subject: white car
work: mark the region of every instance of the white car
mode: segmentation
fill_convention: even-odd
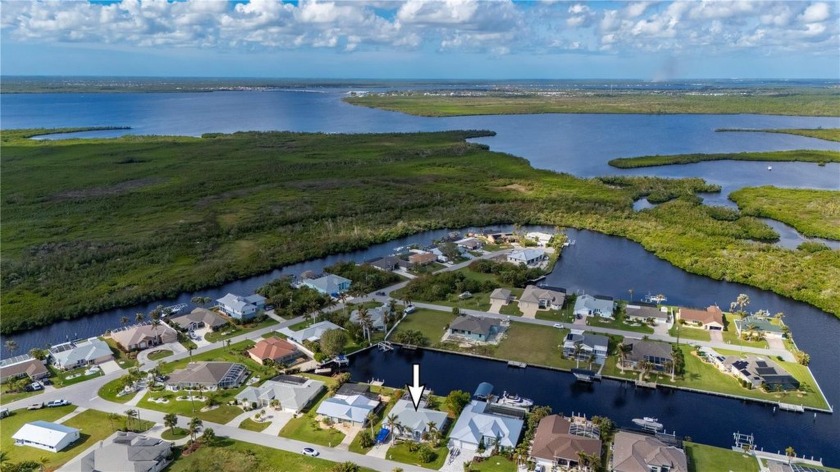
[[[55,400],[51,401],[46,404],[47,407],[56,407],[68,405],[71,403],[66,400],[62,399],[58,399],[60,400]]]
[[[562,324],[558,323],[554,323],[553,326],[555,328],[562,329],[565,327]]]
[[[319,452],[313,448],[307,447],[306,447],[301,450],[303,454],[308,456],[315,457],[319,455]]]

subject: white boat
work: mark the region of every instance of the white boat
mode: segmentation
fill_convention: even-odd
[[[659,423],[657,418],[647,417],[637,418],[632,419],[632,422],[646,430],[657,431],[663,428],[663,424]]]
[[[655,295],[647,294],[645,297],[645,302],[651,303],[655,303],[660,304],[667,301],[667,297],[663,294],[659,294]]]
[[[530,399],[521,397],[517,395],[509,395],[506,391],[498,398],[497,403],[504,405],[514,406],[519,407],[528,407],[533,406],[534,402]]]
[[[768,166],[768,171],[772,171],[772,166]]]

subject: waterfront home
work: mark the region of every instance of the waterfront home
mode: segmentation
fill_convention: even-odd
[[[174,324],[185,330],[195,330],[203,327],[207,327],[214,331],[228,324],[228,320],[214,311],[203,308],[196,308],[187,314],[171,318],[168,321],[169,325]]]
[[[516,237],[512,233],[508,232],[484,232],[481,236],[485,239],[491,244],[502,244],[509,243],[515,241]]]
[[[151,324],[143,324],[111,332],[111,337],[123,350],[128,352],[137,350],[141,350],[167,343],[177,342],[178,338],[177,332],[172,328],[165,324],[161,324],[156,326]]]
[[[247,351],[249,356],[257,362],[263,365],[269,360],[277,364],[290,364],[304,355],[297,347],[288,341],[277,337],[270,337],[261,340],[253,347]]]
[[[113,354],[107,343],[95,337],[85,340],[75,341],[63,343],[52,346],[49,350],[53,365],[60,369],[67,370],[82,366],[100,364],[114,359]]]
[[[265,382],[260,387],[249,386],[242,390],[235,398],[238,403],[250,406],[255,402],[258,408],[270,406],[273,400],[277,400],[282,411],[293,413],[299,413],[314,401],[324,389],[324,382],[299,376],[279,375]]]
[[[680,307],[678,314],[680,320],[688,326],[697,327],[701,327],[707,330],[724,330],[724,325],[723,314],[719,307],[712,305],[703,310]]]
[[[468,238],[461,239],[453,242],[457,245],[467,250],[476,250],[482,248],[482,242],[478,238],[472,237],[466,237]]]
[[[447,331],[447,338],[458,338],[478,342],[485,343],[497,341],[500,334],[504,332],[504,328],[501,324],[501,321],[495,318],[473,316],[469,315],[461,315],[451,322]]]
[[[760,357],[750,355],[742,358],[738,356],[728,356],[724,359],[723,364],[728,369],[729,373],[751,388],[764,388],[768,391],[783,390],[797,390],[800,386],[800,382],[772,360]]]
[[[228,292],[225,296],[217,300],[222,311],[235,319],[242,321],[246,321],[255,318],[264,309],[266,300],[263,296],[256,294],[245,297],[229,293]]]
[[[618,351],[624,353],[624,358],[622,364],[625,369],[640,370],[643,362],[649,363],[649,368],[653,370],[670,372],[673,367],[673,349],[671,344],[663,342],[629,338],[625,338],[622,344],[625,348]]]
[[[416,266],[421,266],[433,263],[437,261],[437,255],[431,252],[418,252],[410,255],[408,259],[410,263]]]
[[[544,287],[540,287],[533,285],[527,285],[518,301],[519,307],[522,313],[534,313],[539,309],[548,310],[557,310],[561,309],[565,301],[566,293],[558,289]]]
[[[191,362],[184,368],[174,371],[166,382],[167,386],[174,389],[196,389],[200,387],[206,389],[221,388],[225,389],[238,387],[247,377],[249,373],[245,366],[239,363],[221,362]]]
[[[32,381],[48,377],[50,373],[43,361],[33,357],[28,354],[23,354],[15,357],[4,359],[0,362],[0,382],[4,382],[24,377],[28,377]]]
[[[669,315],[666,307],[662,307],[660,308],[655,306],[636,304],[628,304],[625,308],[625,315],[626,319],[641,323],[647,323],[650,319],[656,324],[667,323],[669,319]]]
[[[406,398],[399,399],[389,413],[397,417],[397,424],[394,433],[399,438],[415,441],[421,441],[425,434],[429,433],[429,424],[433,425],[436,430],[442,433],[445,429],[448,420],[447,413],[426,408],[426,400],[422,398],[419,407],[415,411],[412,401]]]
[[[376,259],[368,263],[370,266],[383,271],[388,272],[393,271],[399,269],[401,260],[397,257],[393,256],[387,256],[382,258]]]
[[[604,363],[608,353],[608,344],[609,340],[606,336],[600,335],[588,334],[581,330],[572,330],[567,335],[564,341],[563,350],[565,356],[572,359],[587,361],[591,360],[600,364]]]
[[[755,334],[759,334],[767,338],[782,339],[784,331],[781,326],[773,323],[768,317],[756,314],[753,314],[734,321],[737,332],[739,336],[745,336],[749,337]]]
[[[368,414],[375,411],[380,407],[381,403],[377,394],[370,392],[368,385],[358,384],[344,384],[339,389],[334,396],[321,402],[317,410],[317,414],[339,423],[348,423],[355,425],[364,426],[367,421]]]
[[[24,424],[12,437],[16,446],[29,446],[52,452],[58,452],[65,448],[80,438],[80,430],[70,427],[55,423],[40,420]]]
[[[299,344],[302,344],[306,341],[316,342],[319,341],[324,332],[336,329],[344,329],[339,326],[329,321],[322,321],[313,324],[307,327],[297,331],[293,331],[288,328],[283,328],[278,331]]]
[[[330,274],[326,274],[318,278],[303,280],[302,285],[306,286],[315,290],[322,294],[336,298],[349,291],[352,281],[346,278],[336,275]]]
[[[653,471],[666,472],[688,472],[686,456],[683,450],[666,444],[653,436],[623,431],[618,431],[615,435],[612,447],[611,462],[608,470],[615,472],[649,472]]]
[[[379,331],[385,331],[387,327],[386,322],[386,314],[388,314],[390,310],[389,306],[384,305],[370,309],[367,312],[371,320],[372,326],[373,329]],[[361,323],[359,310],[353,310],[350,315],[349,319],[352,323],[359,324]]]
[[[76,469],[82,472],[103,472],[120,471],[143,472],[159,472],[166,468],[172,461],[172,449],[173,443],[157,438],[148,437],[137,433],[118,431],[107,441],[103,442],[82,458]]]
[[[515,264],[524,264],[530,267],[536,266],[548,258],[544,250],[538,249],[527,248],[525,249],[519,249],[511,251],[507,256],[507,262]]]
[[[499,302],[503,305],[508,305],[513,298],[510,289],[496,288],[490,295],[490,300],[491,304],[494,302]]]
[[[494,389],[493,385],[487,382],[481,382],[477,387],[474,393],[472,398],[479,400],[488,401],[492,395]]]
[[[597,316],[605,318],[613,318],[614,314],[615,304],[614,300],[610,297],[604,296],[583,294],[576,297],[574,308],[574,314],[579,316]]]
[[[489,451],[493,450],[497,442],[500,448],[509,449],[516,447],[524,424],[524,411],[519,415],[515,409],[501,407],[482,401],[473,400],[464,408],[450,433],[448,447],[452,449],[460,449],[468,451],[476,451],[482,447]]]
[[[536,464],[543,467],[547,470],[552,470],[555,466],[563,468],[573,468],[577,466],[580,460],[580,452],[590,456],[601,457],[601,442],[599,438],[599,428],[590,421],[580,417],[569,419],[557,414],[543,417],[536,429],[530,455]]]
[[[528,232],[524,237],[528,239],[537,242],[539,246],[547,246],[555,235],[551,234],[542,232]]]

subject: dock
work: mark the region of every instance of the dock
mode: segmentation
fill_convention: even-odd
[[[390,351],[394,349],[394,347],[390,342],[386,341],[382,341],[377,344],[378,349],[381,351],[386,352]]]
[[[636,380],[635,383],[636,386],[639,387],[655,389],[657,388],[657,383],[655,382],[649,382],[641,380]]]
[[[777,407],[781,410],[796,412],[803,413],[805,412],[805,408],[801,405],[797,405],[779,402]]]
[[[576,378],[577,381],[583,382],[590,383],[596,380],[601,380],[601,374],[591,370],[573,368],[571,372]]]
[[[330,374],[332,371],[332,369],[330,368],[316,368],[314,371],[315,374]]]
[[[509,366],[507,367],[526,368],[527,364],[523,362],[513,361],[508,361],[507,365]]]
[[[372,378],[368,383],[372,386],[378,386],[380,387],[384,385],[384,379],[380,379]]]
[[[415,345],[405,344],[400,347],[403,349],[412,350],[416,350],[417,348],[417,346]]]

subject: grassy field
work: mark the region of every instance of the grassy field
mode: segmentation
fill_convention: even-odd
[[[652,334],[654,331],[652,327],[643,324],[638,326],[625,323],[625,322],[615,319],[606,319],[594,316],[589,316],[586,320],[587,325],[592,326],[622,330],[646,334]]]
[[[840,141],[840,128],[816,129],[736,129],[727,128],[715,130],[721,132],[755,132],[776,133],[796,135],[832,141]]]
[[[677,321],[669,330],[669,334],[675,337],[679,336],[680,341],[687,340],[710,341],[711,339],[709,332],[704,329],[689,327],[681,325]]]
[[[263,328],[271,326],[278,323],[277,321],[269,317],[257,323],[250,323],[242,325],[231,326],[217,331],[210,332],[205,335],[205,341],[214,342],[230,338]]]
[[[279,436],[329,447],[339,444],[344,438],[346,434],[331,428],[322,429],[316,422],[316,411],[323,400],[329,396],[325,389],[311,405],[309,408],[304,410],[302,414],[290,420],[280,431]],[[330,378],[325,378],[320,376],[306,375],[309,377],[324,381],[328,387],[334,380]]]
[[[4,197],[0,203],[4,268],[0,278],[4,334],[108,309],[217,285],[299,261],[358,249],[425,230],[506,223],[559,225],[593,230],[634,240],[655,255],[693,273],[748,284],[813,304],[838,315],[840,310],[840,254],[833,250],[811,254],[754,245],[753,240],[771,240],[778,235],[753,217],[718,220],[695,197],[695,193],[720,190],[697,179],[665,179],[645,177],[578,178],[565,174],[533,169],[525,159],[488,151],[485,146],[465,142],[465,138],[493,134],[481,131],[404,134],[339,135],[288,133],[243,133],[189,137],[136,137],[51,141],[24,139],[45,130],[4,131],[1,140]],[[644,197],[665,203],[645,212],[632,211],[633,200]],[[765,267],[784,267],[785,271],[766,271]]]
[[[247,418],[241,422],[238,427],[242,429],[259,432],[267,428],[271,423],[270,421],[260,422],[255,421],[251,418]]]
[[[148,359],[153,360],[159,360],[172,355],[173,351],[166,349],[160,349],[152,352],[148,355]]]
[[[181,427],[176,427],[171,429],[169,428],[165,429],[161,434],[162,439],[171,441],[181,439],[189,436],[188,430]]]
[[[790,189],[765,186],[745,188],[731,193],[729,198],[737,203],[742,213],[759,217],[766,217],[783,222],[793,227],[801,233],[807,236],[840,240],[840,192],[827,190]]]
[[[790,151],[752,152],[709,154],[688,154],[645,156],[612,159],[608,162],[611,166],[624,169],[667,165],[686,164],[708,161],[728,160],[751,161],[786,162],[792,161],[821,163],[840,162],[840,152],[815,150],[794,150]]]
[[[422,463],[417,457],[417,452],[411,452],[408,448],[408,441],[393,445],[388,449],[386,457],[391,460],[403,463],[417,466],[429,469],[438,470],[443,466],[448,453],[448,449],[445,445],[433,450],[436,455],[434,461],[427,463]]]
[[[493,357],[561,368],[570,369],[575,367],[575,362],[561,357],[563,339],[569,330],[521,323],[511,323],[505,338],[493,351]]]
[[[104,384],[100,389],[97,396],[109,401],[119,403],[125,403],[134,398],[138,394],[136,393],[117,397],[117,395],[123,388],[123,382],[121,378],[117,378]]]
[[[445,327],[451,323],[455,318],[451,312],[447,312],[424,309],[418,309],[413,313],[404,317],[392,334],[402,331],[413,330],[420,331],[429,341],[431,345],[439,342],[444,333]]]
[[[689,464],[689,472],[724,471],[758,472],[759,468],[757,460],[753,457],[736,451],[690,442],[684,442],[684,448]]]
[[[9,403],[26,398],[35,396],[43,393],[43,390],[33,392],[29,392],[7,393],[10,386],[9,384],[2,384],[2,390],[0,390],[0,405]],[[33,404],[39,400],[37,398],[33,398]]]
[[[726,94],[722,95],[656,94],[627,92],[590,94],[582,92],[568,91],[561,96],[533,94],[508,95],[488,94],[477,96],[436,96],[419,93],[375,94],[344,98],[351,104],[400,112],[422,116],[450,116],[553,113],[576,113],[695,114],[723,114],[740,113],[759,114],[833,116],[840,116],[840,98],[835,92],[812,92],[802,89],[787,89],[787,93],[776,93],[765,91],[751,91],[749,95]]]
[[[514,462],[502,456],[492,456],[479,463],[472,463],[469,469],[470,472],[514,472],[517,470]]]

